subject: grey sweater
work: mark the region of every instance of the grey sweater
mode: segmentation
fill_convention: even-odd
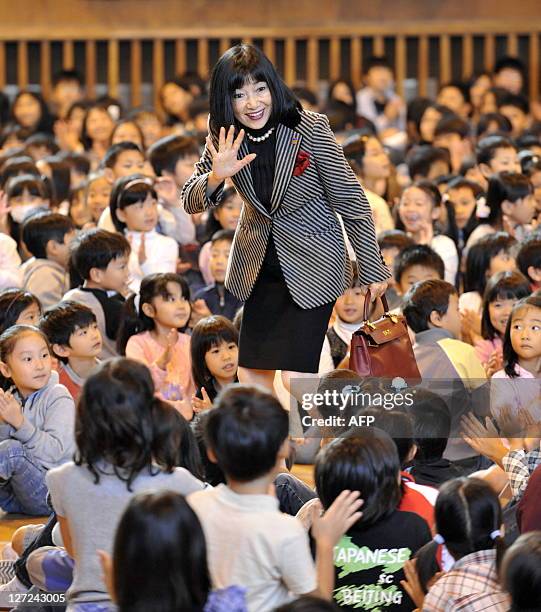
[[[58,375],[54,370],[47,384],[42,388],[27,397],[25,401],[18,397],[23,406],[24,421],[22,426],[17,430],[5,423],[0,424],[0,441],[11,439],[19,440],[32,455],[37,463],[46,470],[58,466],[72,459],[75,449],[74,429],[75,419],[75,408],[73,399],[66,388],[58,382]]]
[[[32,258],[22,265],[23,278],[23,288],[32,293],[38,297],[44,310],[57,304],[69,287],[69,278],[65,269],[59,264],[51,260]]]

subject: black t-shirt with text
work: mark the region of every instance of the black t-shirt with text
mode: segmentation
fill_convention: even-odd
[[[363,610],[373,612],[409,612],[416,607],[400,584],[404,577],[403,567],[405,562],[413,557],[417,550],[430,540],[431,536],[427,523],[419,516],[413,513],[397,510],[387,517],[365,529],[356,526],[344,535],[334,550],[334,560],[336,580],[334,599],[338,606],[346,610]]]

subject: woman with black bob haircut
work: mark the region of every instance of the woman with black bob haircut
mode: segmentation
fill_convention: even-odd
[[[209,126],[213,135],[218,136],[221,127],[236,125],[238,130],[244,127],[237,120],[233,106],[233,96],[236,90],[242,88],[247,81],[255,83],[267,83],[272,99],[272,110],[269,122],[273,124],[280,122],[293,129],[300,123],[302,107],[290,88],[281,79],[272,63],[257,47],[249,45],[239,45],[230,49],[219,59],[212,72],[209,91],[210,99],[210,119]]]
[[[428,525],[419,515],[397,509],[401,500],[400,463],[396,445],[386,432],[375,427],[370,428],[356,427],[340,438],[335,439],[317,455],[315,470],[316,489],[322,505],[326,511],[343,490],[360,491],[363,499],[362,516],[348,531],[334,549],[336,584],[334,597],[338,604],[350,604],[354,601],[362,602],[363,591],[372,589],[381,575],[381,566],[368,561],[385,550],[397,551],[393,558],[393,573],[386,576],[385,589],[394,594],[392,600],[386,601],[383,593],[377,596],[383,598],[370,602],[391,605],[393,610],[404,612],[412,610],[414,606],[399,582],[404,578],[403,565],[411,556],[431,539]],[[351,562],[351,550],[363,550],[363,554]]]
[[[390,275],[377,244],[372,214],[366,197],[333,134],[326,116],[304,110],[293,93],[284,83],[267,57],[256,46],[241,44],[226,51],[215,65],[211,75],[209,133],[203,155],[182,190],[181,198],[186,212],[193,214],[216,206],[222,197],[226,179],[230,179],[244,203],[232,247],[224,286],[245,304],[239,344],[239,381],[259,384],[272,391],[275,372],[281,370],[286,388],[290,387],[291,377],[317,372],[321,350],[334,302],[351,284],[352,271],[338,214],[341,218],[358,260],[363,263],[359,278],[364,289],[371,288],[372,300],[385,292]]]
[[[435,518],[437,533],[432,540],[417,553],[415,567],[420,587],[426,595],[422,604],[416,599],[416,605],[424,610],[451,610],[460,598],[486,593],[501,593],[498,572],[505,550],[502,528],[503,519],[499,499],[488,483],[480,479],[460,477],[446,482],[440,488],[435,507]],[[428,584],[439,569],[436,559],[438,548],[443,543],[455,561],[450,570],[441,576],[428,589]],[[506,608],[494,607],[495,612]],[[411,565],[408,569],[415,571]]]
[[[102,562],[112,596],[119,612],[147,612],[151,610],[158,612],[226,612],[246,612],[244,589],[234,586],[211,592],[211,582],[208,568],[205,537],[197,516],[182,496],[172,492],[149,492],[133,498],[122,517],[115,536],[113,559],[102,553]]]

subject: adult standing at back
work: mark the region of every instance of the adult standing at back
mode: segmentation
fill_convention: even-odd
[[[225,179],[230,179],[245,202],[232,246],[225,285],[232,293],[245,302],[239,347],[239,379],[243,382],[258,383],[272,389],[275,370],[284,370],[286,386],[292,373],[317,373],[320,353],[334,302],[350,284],[352,271],[338,214],[342,217],[347,235],[355,252],[363,288],[370,288],[373,299],[385,292],[390,275],[377,244],[371,211],[365,195],[332,133],[326,116],[304,110],[266,56],[255,46],[242,44],[229,49],[217,62],[211,75],[209,130],[205,150],[192,175],[182,190],[183,206],[188,213],[200,212],[219,203]]]

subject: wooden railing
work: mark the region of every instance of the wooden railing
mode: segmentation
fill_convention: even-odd
[[[34,78],[34,84],[39,83],[46,96],[50,90],[52,73],[61,67],[78,69],[85,74],[88,93],[92,97],[98,82],[107,84],[110,95],[116,96],[122,83],[130,86],[130,101],[133,106],[142,103],[142,83],[152,82],[155,103],[160,88],[166,79],[191,68],[206,78],[220,53],[241,40],[260,45],[279,69],[288,84],[301,82],[316,90],[320,82],[348,76],[356,87],[360,85],[364,60],[371,54],[386,55],[394,67],[398,92],[403,94],[405,79],[417,79],[417,94],[426,96],[429,81],[445,82],[453,78],[467,78],[475,71],[490,70],[498,56],[506,54],[522,57],[527,66],[529,95],[533,100],[538,98],[540,79],[540,42],[541,22],[533,19],[531,23],[474,22],[451,22],[436,24],[431,22],[371,24],[337,28],[331,26],[326,30],[319,28],[269,30],[205,30],[115,31],[113,35],[96,32],[74,39],[64,33],[41,33],[38,43],[34,32],[16,34],[0,33],[0,89],[8,83],[8,58],[16,57],[15,85],[27,87],[31,70],[36,75],[36,54],[39,62],[39,78]]]

